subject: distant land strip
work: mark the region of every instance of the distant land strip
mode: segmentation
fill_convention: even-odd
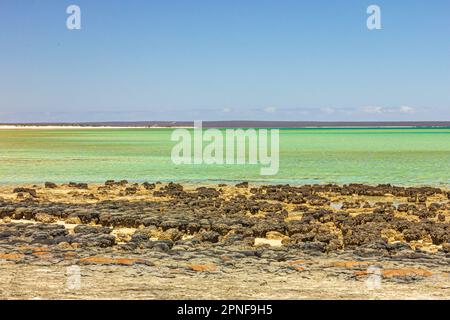
[[[350,121],[340,122],[312,121],[254,121],[238,120],[236,121],[204,121],[201,125],[205,128],[322,128],[345,127],[450,127],[450,121],[404,121],[382,122],[354,122]],[[45,122],[35,123],[0,123],[0,126],[29,127],[60,127],[137,127],[160,128],[193,127],[193,121],[114,121],[112,122],[59,122],[50,123]]]

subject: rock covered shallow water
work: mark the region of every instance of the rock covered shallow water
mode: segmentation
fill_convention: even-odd
[[[252,186],[245,183],[234,185],[201,186],[155,183],[133,184],[123,181],[108,181],[100,186],[77,183],[59,185],[49,182],[44,185],[4,186],[0,189],[0,259],[1,280],[0,296],[4,298],[211,298],[414,298],[449,298],[450,250],[450,193],[446,190],[428,187],[407,188],[388,185],[371,186],[357,185]],[[74,266],[79,270],[80,287],[74,288],[67,285],[67,270]],[[371,288],[368,282],[380,278],[382,288]]]

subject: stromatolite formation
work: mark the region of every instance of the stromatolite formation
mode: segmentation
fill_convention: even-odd
[[[0,265],[59,266],[103,267],[158,268],[164,267],[181,275],[195,277],[201,274],[215,275],[232,272],[250,273],[255,272],[287,276],[299,273],[305,278],[317,271],[349,281],[365,280],[370,276],[368,266],[379,266],[382,278],[389,282],[408,282],[427,279],[437,274],[445,278],[449,274],[450,250],[450,208],[448,191],[431,187],[400,187],[388,185],[371,186],[355,184],[342,186],[334,185],[252,185],[241,183],[235,186],[198,186],[175,184],[115,182],[111,180],[102,185],[90,185],[83,183],[56,184],[49,182],[42,186],[1,187],[0,199]]]

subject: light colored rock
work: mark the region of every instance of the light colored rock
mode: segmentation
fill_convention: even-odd
[[[111,234],[115,236],[118,243],[124,243],[130,241],[132,236],[135,232],[135,229],[131,228],[115,228],[112,232]]]
[[[82,223],[79,217],[69,217],[64,221],[68,224],[80,224]]]
[[[39,222],[46,223],[53,223],[57,221],[58,220],[57,217],[49,215],[45,213],[37,213],[35,216],[35,220]]]
[[[266,237],[267,239],[272,240],[283,240],[289,237],[279,232],[275,231],[269,231],[271,232],[267,232]]]
[[[11,222],[11,218],[9,217],[4,217],[3,220],[4,223],[10,223]]]
[[[159,240],[169,240],[176,241],[181,239],[183,235],[178,229],[173,228],[166,230],[167,231],[161,233],[159,237]]]
[[[69,244],[70,243],[65,242],[62,242],[58,244],[58,247],[65,250],[70,250],[74,248]]]
[[[255,238],[254,246],[266,245],[267,244],[271,246],[278,247],[282,246],[282,240],[271,239],[263,238]]]

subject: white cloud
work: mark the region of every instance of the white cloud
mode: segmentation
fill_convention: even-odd
[[[374,113],[378,114],[385,113],[383,108],[381,107],[372,106],[362,107],[363,112],[368,113]]]
[[[410,114],[415,113],[415,109],[411,107],[407,106],[401,106],[400,108],[400,112],[403,113],[405,113]]]
[[[223,111],[221,112],[228,113],[232,112],[232,108],[226,107],[221,110]]]
[[[320,111],[323,113],[327,114],[331,114],[335,113],[336,110],[334,108],[326,107],[325,108],[321,108]]]
[[[366,113],[375,114],[388,114],[393,113],[410,114],[415,113],[415,109],[411,107],[407,106],[402,106],[398,108],[386,108],[378,106],[367,106],[362,108],[362,111]]]
[[[264,112],[269,113],[274,113],[276,112],[276,108],[274,107],[266,107],[265,109],[264,107]]]

